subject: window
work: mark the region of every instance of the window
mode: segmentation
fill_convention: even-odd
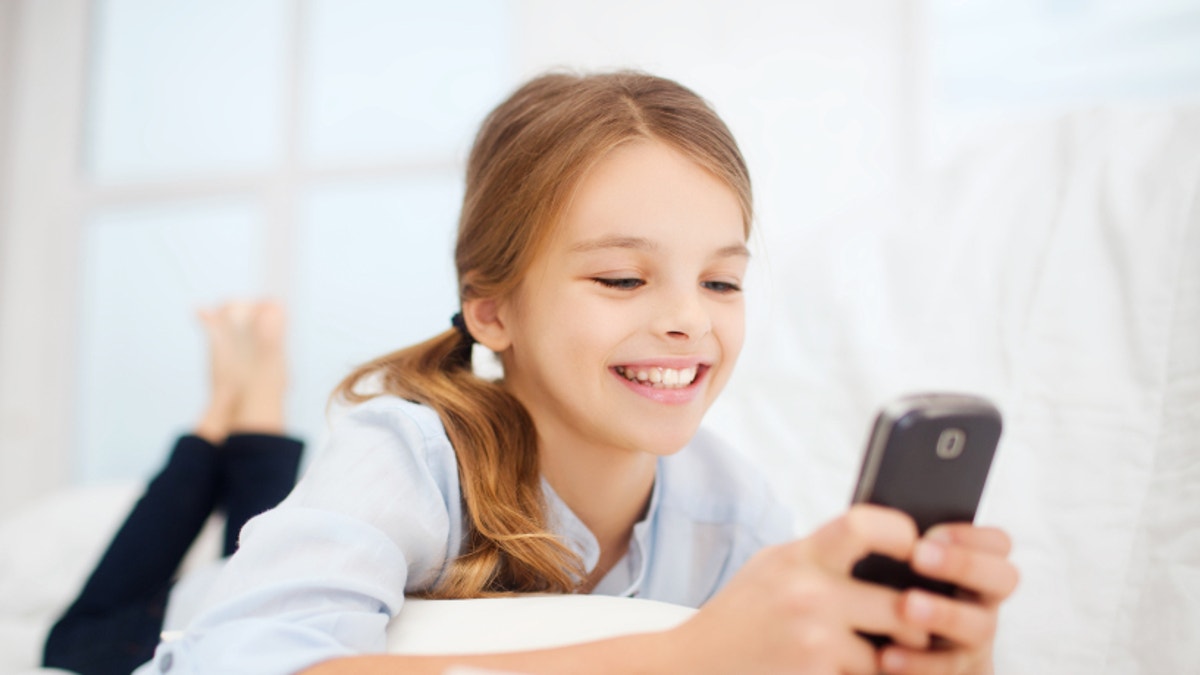
[[[228,298],[272,295],[289,305],[291,374],[290,428],[312,440],[325,428],[325,402],[334,385],[357,363],[446,329],[457,304],[451,252],[461,193],[461,165],[478,122],[512,85],[508,5],[490,0],[444,3],[379,0],[209,0],[203,3],[151,0],[103,0],[94,4],[91,17],[83,144],[84,181],[78,303],[79,325],[75,478],[86,481],[147,474],[161,459],[162,448],[197,419],[207,394],[205,344],[193,310]]]

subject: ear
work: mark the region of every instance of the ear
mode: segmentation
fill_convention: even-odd
[[[496,353],[504,352],[511,344],[511,338],[507,330],[506,315],[502,301],[494,298],[476,298],[465,300],[462,305],[462,311],[464,320],[472,337],[479,343]]]

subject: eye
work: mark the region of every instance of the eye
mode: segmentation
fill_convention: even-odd
[[[742,290],[741,286],[737,283],[724,281],[706,281],[701,284],[706,289],[722,294],[736,293]]]
[[[611,278],[597,277],[592,280],[604,287],[622,290],[633,290],[645,284],[644,280],[636,278]]]

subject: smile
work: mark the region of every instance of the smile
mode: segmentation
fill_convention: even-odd
[[[615,366],[614,371],[629,381],[659,389],[682,389],[688,387],[694,382],[704,366],[688,367],[680,369],[660,367]]]

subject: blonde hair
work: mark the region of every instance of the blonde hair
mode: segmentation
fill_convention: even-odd
[[[642,73],[624,71],[595,75],[546,74],[528,82],[492,111],[482,124],[469,157],[456,248],[460,299],[503,298],[514,292],[556,225],[572,193],[587,171],[617,146],[634,139],[653,139],[673,146],[728,185],[740,201],[747,235],[752,217],[750,180],[745,162],[728,128],[702,98],[676,82]],[[426,341],[365,363],[343,380],[334,394],[358,403],[377,395],[355,391],[365,377],[379,377],[383,392],[428,405],[438,412],[456,453],[467,524],[466,545],[428,597],[463,598],[515,592],[573,592],[586,577],[582,561],[548,529],[533,422],[521,403],[499,384],[476,377],[471,370],[471,339],[453,328]]]

